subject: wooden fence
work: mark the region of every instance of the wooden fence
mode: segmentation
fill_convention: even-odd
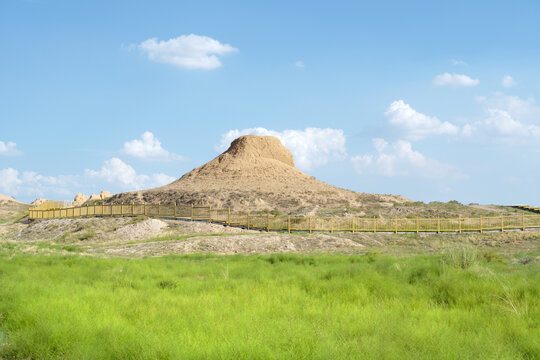
[[[271,231],[296,231],[311,232],[315,231],[344,232],[376,232],[410,233],[431,232],[435,233],[452,232],[458,233],[467,232],[501,231],[510,230],[522,230],[540,228],[540,215],[521,215],[490,217],[459,218],[391,218],[339,217],[274,216],[269,214],[254,214],[233,211],[229,209],[214,209],[210,207],[170,204],[133,204],[102,204],[73,207],[62,207],[45,209],[39,208],[29,208],[29,215],[30,219],[43,219],[118,216],[145,216],[159,218],[180,219],[224,224],[232,226]]]

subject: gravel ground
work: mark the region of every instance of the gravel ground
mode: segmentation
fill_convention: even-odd
[[[361,250],[364,246],[351,240],[322,234],[317,234],[307,237],[276,233],[261,233],[257,234],[230,235],[220,236],[196,236],[183,240],[160,241],[113,246],[103,250],[107,254],[111,255],[144,256],[156,256],[170,254],[209,253],[222,254],[247,254],[296,253],[343,252],[349,253]]]
[[[298,233],[268,232],[231,227],[213,223],[150,219],[149,218],[100,218],[56,219],[0,224],[0,248],[5,244],[10,249],[14,247],[26,253],[63,253],[74,252],[95,256],[123,256],[130,257],[201,253],[230,254],[307,253],[361,253],[369,251],[390,253],[397,255],[422,252],[440,252],[452,246],[471,246],[482,250],[497,249],[505,253],[512,253],[536,251],[540,248],[540,231],[515,231],[478,234],[438,234],[342,233]]]

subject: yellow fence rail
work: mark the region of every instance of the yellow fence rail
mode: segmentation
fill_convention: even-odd
[[[512,207],[519,209],[531,212],[540,214],[540,208],[536,207],[534,207],[526,205],[515,205]]]
[[[70,207],[74,204],[70,201],[46,201],[41,204],[33,207],[30,209],[37,210],[49,210]]]
[[[376,232],[410,233],[431,232],[435,233],[452,232],[456,233],[493,231],[522,230],[540,228],[540,215],[521,215],[490,217],[458,218],[385,218],[335,217],[275,216],[267,214],[254,214],[233,211],[229,209],[215,209],[200,206],[169,204],[100,204],[74,207],[70,206],[43,209],[35,207],[29,209],[29,218],[34,219],[75,218],[83,217],[128,216],[142,216],[222,223],[230,226],[243,227],[248,229],[312,232],[316,231],[337,232]]]

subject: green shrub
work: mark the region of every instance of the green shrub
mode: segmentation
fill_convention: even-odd
[[[458,247],[445,251],[443,255],[442,259],[444,263],[458,269],[466,269],[470,267],[478,262],[478,254],[476,250],[472,248],[464,247]]]
[[[74,235],[77,240],[82,241],[87,240],[92,238],[96,235],[95,231],[90,230]]]

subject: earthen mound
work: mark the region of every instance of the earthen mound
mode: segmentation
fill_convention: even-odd
[[[112,194],[108,191],[101,191],[99,194],[100,199],[103,200],[104,200],[112,196]]]
[[[36,206],[37,206],[41,205],[45,203],[50,200],[40,198],[38,198],[34,200],[31,204],[31,205]]]
[[[18,201],[16,200],[12,197],[8,195],[2,194],[0,192],[0,201]]]
[[[288,211],[295,209],[317,206],[324,208],[341,207],[360,207],[367,202],[392,202],[401,203],[409,200],[399,196],[363,194],[339,188],[317,180],[294,167],[294,160],[290,151],[275,137],[247,135],[234,140],[228,150],[209,162],[191,171],[169,185],[149,190],[119,194],[112,197],[109,202],[154,202],[168,203],[176,201],[183,204],[207,205],[215,207],[256,210],[273,209]]]
[[[85,195],[81,193],[77,193],[75,197],[74,196],[73,204],[74,206],[78,206],[83,204],[88,200],[88,196]]]

